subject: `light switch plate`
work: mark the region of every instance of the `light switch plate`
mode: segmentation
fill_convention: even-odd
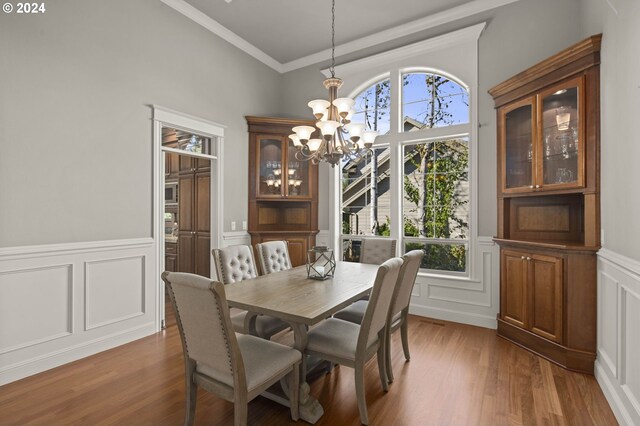
[[[247,221],[243,221],[242,224],[242,229],[245,230],[247,229]]]
[[[236,223],[237,222],[233,221],[231,223],[231,230],[234,231],[236,230]]]

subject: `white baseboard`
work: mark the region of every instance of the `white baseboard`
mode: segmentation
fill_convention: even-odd
[[[425,306],[418,306],[411,304],[409,310],[410,313],[416,315],[437,319],[454,322],[486,328],[495,329],[497,328],[497,318],[484,315],[454,310]]]
[[[46,354],[12,365],[0,368],[0,386],[72,362],[150,335],[156,332],[155,327],[155,322],[151,322],[146,324],[98,338],[56,351],[56,352]]]
[[[620,395],[619,384],[606,373],[607,369],[596,358],[594,375],[604,394],[619,424],[625,426],[631,426],[640,424],[640,419],[637,415],[634,422],[630,413],[626,408],[623,400]]]

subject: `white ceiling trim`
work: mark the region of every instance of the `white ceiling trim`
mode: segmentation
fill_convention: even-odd
[[[336,46],[335,50],[336,56],[340,56],[377,45],[467,17],[519,1],[520,0],[476,0],[405,24]],[[284,73],[305,67],[331,58],[331,48],[282,64],[247,41],[183,0],[160,0],[164,3],[246,53],[252,56],[280,73]]]
[[[383,65],[404,60],[408,58],[446,48],[470,41],[477,41],[485,27],[487,23],[483,22],[478,24],[425,40],[361,59],[343,64],[335,67],[335,73],[340,76],[347,75],[367,69],[371,69]],[[330,68],[326,68],[321,71],[327,78],[330,76]]]
[[[223,39],[251,56],[277,71],[281,73],[285,72],[282,64],[270,56],[247,41],[183,0],[160,0],[164,3]]]

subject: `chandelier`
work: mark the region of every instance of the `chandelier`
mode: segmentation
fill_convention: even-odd
[[[297,126],[292,129],[295,133],[288,136],[297,148],[296,159],[303,161],[310,161],[314,164],[324,161],[334,166],[342,159],[358,163],[368,154],[378,133],[371,130],[365,130],[365,124],[350,122],[354,112],[353,108],[355,101],[350,98],[338,98],[338,90],[343,84],[342,80],[335,75],[335,0],[332,0],[332,60],[330,69],[331,77],[324,80],[323,84],[329,93],[329,100],[319,99],[310,101],[308,105],[312,110],[317,121],[316,126],[320,131],[322,138],[310,138],[317,129],[311,126]]]

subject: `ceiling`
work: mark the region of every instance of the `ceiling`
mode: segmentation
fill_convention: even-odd
[[[184,0],[190,5],[280,63],[284,64],[320,52],[331,47],[331,0],[233,0],[229,3],[224,0]],[[477,0],[336,0],[336,20],[335,37],[336,45],[341,45],[368,36],[469,3],[479,3]]]

